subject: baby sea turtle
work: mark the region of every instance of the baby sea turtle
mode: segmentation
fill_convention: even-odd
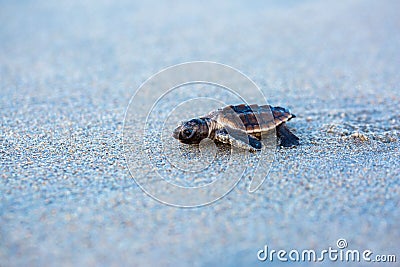
[[[256,104],[252,105],[240,104],[242,105],[232,105],[219,109],[199,118],[192,119],[179,125],[173,132],[173,137],[186,144],[197,144],[206,138],[219,142],[226,143],[252,151],[261,149],[262,145],[260,141],[263,135],[276,128],[276,132],[282,147],[290,147],[299,145],[299,138],[292,133],[286,126],[286,122],[295,117],[289,110],[281,107],[273,107],[269,105],[264,105],[260,106]]]

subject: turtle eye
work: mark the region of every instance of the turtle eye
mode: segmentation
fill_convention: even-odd
[[[190,137],[192,133],[192,129],[185,128],[187,129],[183,130],[183,136],[187,138],[189,138]]]

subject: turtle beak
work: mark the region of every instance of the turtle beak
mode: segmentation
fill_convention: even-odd
[[[172,136],[174,137],[174,138],[179,140],[179,136],[181,129],[182,126],[181,125],[174,129]]]

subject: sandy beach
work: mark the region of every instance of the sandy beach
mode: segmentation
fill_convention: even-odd
[[[280,260],[260,262],[256,253],[265,246],[277,250],[337,248],[337,240],[346,239],[349,249],[370,250],[376,255],[397,255],[397,263],[382,263],[382,266],[398,266],[400,259],[400,149],[400,32],[399,1],[258,1],[251,4],[240,2],[190,2],[74,1],[2,1],[0,11],[0,171],[0,266],[286,266]],[[137,145],[135,129],[143,118],[130,112],[132,142],[127,147],[123,138],[125,113],[131,98],[142,83],[152,75],[169,66],[195,60],[219,62],[240,70],[257,84],[271,105],[288,107],[297,117],[287,124],[300,139],[300,146],[289,149],[277,147],[271,164],[259,170],[269,175],[257,191],[250,193],[246,190],[253,177],[248,172],[231,192],[215,203],[197,208],[178,208],[159,203],[141,190],[128,168],[133,168],[139,177],[155,170],[141,169],[140,162],[131,159],[148,157],[148,151]],[[187,186],[211,183],[222,170],[228,148],[217,146],[217,167],[204,170],[200,176],[181,176],[171,168],[179,150],[188,158],[195,156],[193,150],[178,144],[171,136],[164,135],[169,149],[165,155],[173,160],[170,166],[157,157],[163,155],[154,150],[151,161],[166,173],[172,173],[176,183]],[[183,92],[164,98],[152,116],[169,119],[169,106],[187,96]],[[205,105],[193,105],[186,115],[184,108],[167,121],[172,125],[176,120],[202,114]],[[342,263],[325,260],[322,265],[373,266],[379,263],[361,262]],[[154,134],[145,139],[149,147],[157,149],[160,139]],[[155,133],[164,124],[150,125]],[[242,87],[240,93],[245,97],[248,89]],[[309,261],[296,266],[310,266]]]

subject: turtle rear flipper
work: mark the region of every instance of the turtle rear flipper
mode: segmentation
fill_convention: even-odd
[[[295,135],[286,127],[285,122],[277,127],[277,134],[280,139],[281,145],[281,146],[286,147],[290,147],[299,145],[299,138]]]
[[[247,149],[251,151],[260,150],[262,146],[261,142],[254,137],[241,130],[236,130],[228,127],[216,131],[215,138],[215,140],[224,143],[230,144],[236,147]]]

